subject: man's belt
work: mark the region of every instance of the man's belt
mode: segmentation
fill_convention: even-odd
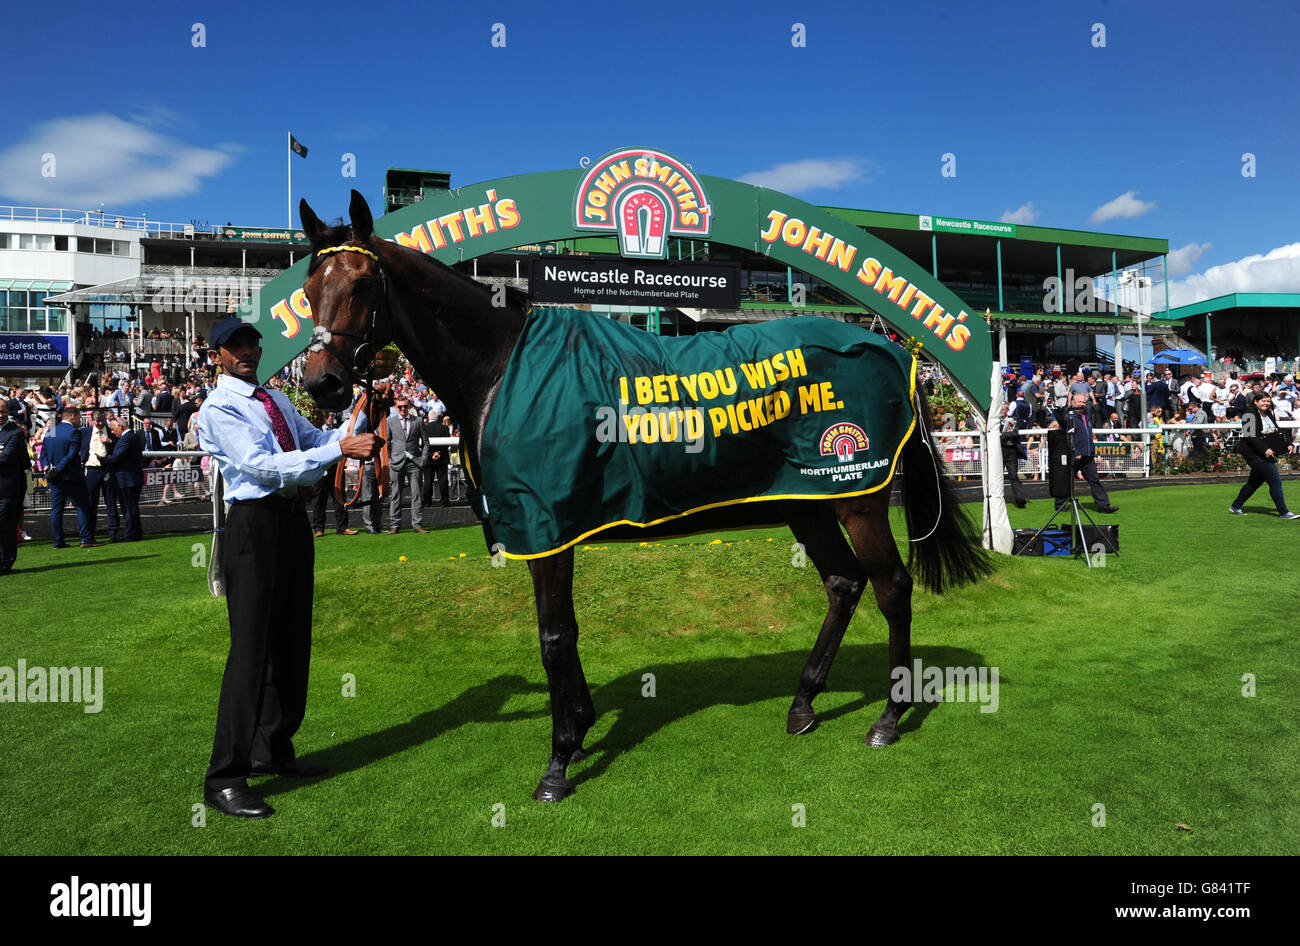
[[[244,505],[258,507],[285,514],[291,514],[301,512],[305,512],[306,504],[305,500],[299,496],[288,497],[276,495],[272,495],[264,497],[232,501],[232,505]]]

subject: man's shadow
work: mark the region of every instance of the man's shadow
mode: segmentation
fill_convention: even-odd
[[[570,769],[570,780],[576,784],[601,776],[616,760],[668,725],[714,706],[739,706],[771,700],[792,701],[809,651],[800,649],[777,654],[725,657],[643,666],[597,686],[592,693],[598,716],[596,729],[610,713],[617,717],[605,735],[583,747],[587,758]],[[538,709],[503,712],[503,708],[513,697],[546,695],[547,686],[509,673],[471,687],[442,706],[393,727],[358,737],[311,755],[330,767],[329,777],[349,772],[422,744],[469,723],[504,723],[550,718],[549,704]],[[824,724],[888,699],[891,682],[887,642],[841,647],[826,691],[818,698],[817,723]],[[924,667],[985,667],[981,655],[956,647],[913,647],[913,660],[920,660]],[[919,729],[937,704],[918,701],[903,717],[898,730],[904,736]],[[275,777],[258,788],[267,797],[303,784]],[[773,715],[771,726],[785,732],[785,709]],[[654,674],[654,696],[643,695],[646,673]],[[865,737],[876,716],[863,713],[861,735]],[[539,744],[537,772],[539,778],[547,752]],[[844,693],[858,694],[846,702],[840,702]],[[1011,682],[1000,674],[999,685]],[[919,695],[920,682],[912,683]]]

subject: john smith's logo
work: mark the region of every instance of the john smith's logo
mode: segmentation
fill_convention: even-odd
[[[853,460],[857,452],[866,452],[869,447],[869,441],[864,431],[857,425],[850,423],[837,423],[826,430],[820,440],[820,452],[822,456],[836,456],[841,463]]]
[[[667,258],[668,237],[707,238],[711,231],[712,209],[697,178],[683,162],[665,153],[647,149],[621,149],[610,153],[595,162],[579,184],[575,197],[575,226],[579,229],[618,233],[621,254],[626,257]]]

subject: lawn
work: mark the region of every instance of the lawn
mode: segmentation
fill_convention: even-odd
[[[0,852],[33,854],[496,853],[939,853],[1292,854],[1300,834],[1300,649],[1294,628],[1295,582],[1291,559],[1300,524],[1278,520],[1262,492],[1240,518],[1225,512],[1236,486],[1170,486],[1118,493],[1121,551],[1090,572],[1079,559],[999,559],[996,575],[978,587],[915,597],[913,655],[927,665],[999,668],[998,711],[984,714],[976,702],[933,702],[907,714],[899,744],[879,751],[860,743],[884,704],[889,683],[885,626],[868,592],[849,630],[810,734],[787,737],[784,718],[826,604],[815,570],[795,567],[786,529],[579,549],[576,587],[581,653],[600,717],[587,739],[590,757],[570,768],[575,796],[553,807],[529,799],[549,755],[550,721],[527,567],[518,561],[494,568],[477,529],[317,539],[315,633],[308,712],[297,742],[299,754],[332,767],[323,780],[255,780],[278,814],[249,823],[207,811],[204,827],[195,826],[228,636],[224,602],[208,597],[196,536],[167,536],[87,551],[24,545],[15,574],[4,578],[0,666],[102,666],[104,694],[99,714],[68,703],[0,703]],[[1014,526],[1037,526],[1051,514],[1047,500],[1011,512]]]

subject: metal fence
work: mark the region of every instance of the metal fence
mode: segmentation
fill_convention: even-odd
[[[1174,463],[1194,457],[1193,435],[1197,431],[1206,432],[1205,450],[1208,457],[1235,455],[1241,424],[1237,422],[1212,424],[1168,424],[1155,428],[1094,429],[1097,470],[1101,474],[1143,478],[1155,475],[1168,475]],[[960,480],[980,478],[985,434],[981,431],[936,431],[931,434],[947,475]],[[1047,468],[1049,430],[1041,428],[1020,430],[1018,435],[1025,444],[1028,457],[1019,461],[1020,476],[1030,480],[1041,478]],[[1278,458],[1282,470],[1300,470],[1300,455]],[[1293,430],[1300,427],[1298,421],[1279,421],[1279,427]]]

